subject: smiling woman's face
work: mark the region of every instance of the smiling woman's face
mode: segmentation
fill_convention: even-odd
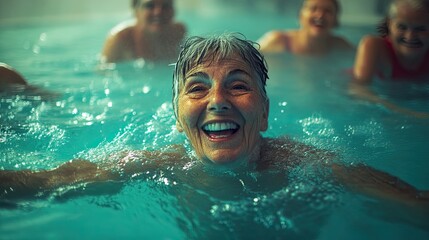
[[[300,23],[302,28],[307,30],[312,35],[318,35],[329,34],[332,29],[337,25],[337,17],[338,11],[334,1],[330,0],[306,0],[301,10],[300,15]]]
[[[172,0],[140,0],[139,4],[135,8],[135,15],[138,22],[141,25],[152,31],[158,31],[162,29],[171,24],[172,20],[174,16],[174,9]]]
[[[427,11],[421,10],[416,10],[404,5],[399,5],[396,16],[389,21],[390,38],[396,51],[399,55],[411,58],[414,57],[424,57],[429,50],[429,15]]]
[[[178,97],[178,106],[177,127],[179,131],[185,132],[200,160],[216,163],[226,163],[240,161],[253,161],[259,157],[259,147],[261,139],[260,132],[267,130],[268,103],[261,93],[258,84],[259,79],[252,69],[243,61],[239,58],[231,58],[209,63],[205,62],[192,68],[185,76],[184,86],[180,90]]]

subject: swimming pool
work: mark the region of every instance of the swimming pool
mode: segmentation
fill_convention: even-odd
[[[52,194],[32,200],[11,204],[2,203],[0,211],[0,238],[15,239],[135,238],[152,239],[257,239],[261,238],[314,239],[426,239],[429,235],[427,223],[414,219],[414,224],[405,224],[388,214],[397,208],[385,206],[386,210],[374,211],[380,208],[375,201],[348,193],[303,168],[292,172],[288,178],[288,184],[280,188],[273,187],[270,176],[251,174],[247,176],[236,176],[230,172],[220,176],[224,180],[214,183],[194,175],[188,177],[196,182],[195,186],[176,182],[172,172],[149,172],[145,178],[136,177],[123,184],[109,183],[99,185],[60,189]],[[50,168],[74,158],[85,158],[97,163],[113,153],[126,149],[157,149],[170,144],[183,142],[185,138],[174,129],[175,122],[171,104],[171,84],[172,68],[166,64],[156,64],[140,61],[118,65],[114,68],[101,71],[97,70],[97,58],[105,37],[110,28],[122,18],[72,21],[27,23],[0,26],[2,60],[15,67],[33,84],[61,95],[44,102],[37,96],[11,95],[0,99],[0,167],[4,169],[31,169]],[[429,189],[427,136],[429,132],[428,121],[397,114],[380,107],[351,98],[347,93],[348,76],[346,72],[353,62],[353,56],[339,56],[322,62],[304,57],[296,58],[286,55],[269,57],[270,77],[267,88],[270,98],[270,127],[264,136],[277,137],[287,135],[300,141],[337,152],[347,162],[363,162],[398,176],[421,189]],[[295,27],[296,22],[281,15],[269,15],[266,11],[248,13],[230,9],[215,16],[202,12],[180,13],[179,18],[187,23],[191,35],[238,30],[254,41],[271,28]],[[393,84],[378,83],[376,87],[386,98],[418,110],[429,110],[429,85]],[[338,30],[356,44],[362,34],[372,31],[371,27],[344,28]],[[233,22],[225,20],[233,10],[239,14]],[[258,18],[258,25],[251,24]]]

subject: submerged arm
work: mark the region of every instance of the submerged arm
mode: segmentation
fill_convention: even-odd
[[[57,168],[51,170],[35,171],[24,170],[22,171],[18,171],[0,170],[0,198],[15,198],[30,197],[40,192],[51,190],[62,186],[79,183],[88,182],[98,182],[112,180],[119,180],[119,175],[113,172],[99,168],[96,164],[88,161],[77,159],[79,160],[73,160],[64,164]]]
[[[374,92],[373,92],[367,84],[362,84],[355,82],[352,81],[349,86],[349,94],[351,95],[373,103],[380,104],[390,110],[398,113],[418,118],[422,118],[424,119],[429,118],[429,113],[427,112],[421,112],[415,111],[411,109],[402,107],[395,104],[385,99],[384,99]]]
[[[337,164],[333,164],[332,166],[334,177],[347,187],[356,192],[373,197],[407,205],[414,207],[422,207],[427,210],[429,210],[429,191],[420,191],[413,186],[395,176],[389,174],[361,164],[354,166],[346,166]]]
[[[40,192],[49,191],[60,187],[74,184],[113,181],[119,181],[127,178],[136,176],[143,172],[156,170],[161,166],[172,166],[180,161],[178,159],[185,155],[183,147],[173,145],[168,148],[163,149],[159,151],[124,151],[112,155],[104,162],[97,164],[84,160],[78,159],[70,161],[52,170],[32,171],[26,170],[18,171],[0,170],[0,199],[7,198],[19,198],[32,197]]]

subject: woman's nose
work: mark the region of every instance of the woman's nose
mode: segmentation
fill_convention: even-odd
[[[158,5],[156,5],[153,10],[153,14],[156,15],[160,15],[161,14],[163,10],[162,6]]]
[[[227,95],[223,90],[219,89],[215,90],[213,90],[209,99],[209,102],[207,106],[208,110],[214,112],[222,112],[231,109],[231,104],[228,99]]]
[[[406,34],[404,34],[406,39],[408,40],[412,40],[413,39],[417,36],[417,32],[415,30],[409,29],[404,33]]]

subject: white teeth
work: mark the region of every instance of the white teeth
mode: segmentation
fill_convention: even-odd
[[[319,25],[323,25],[324,24],[324,20],[320,19],[315,19],[313,20],[314,24]]]
[[[204,130],[209,131],[217,131],[234,130],[238,128],[238,126],[234,123],[227,122],[225,123],[214,123],[208,124],[203,127]]]

